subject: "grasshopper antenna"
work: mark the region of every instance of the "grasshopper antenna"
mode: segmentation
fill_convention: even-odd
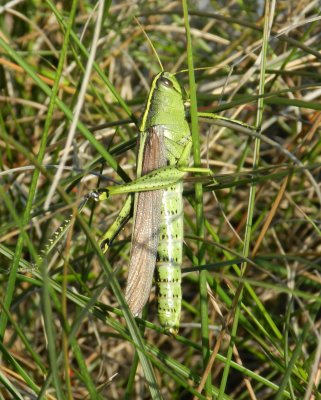
[[[162,72],[164,69],[160,59],[156,50],[151,40],[147,34],[145,30],[136,17],[134,15],[134,18],[136,22],[141,29],[147,40],[150,46],[153,51],[160,66]]]

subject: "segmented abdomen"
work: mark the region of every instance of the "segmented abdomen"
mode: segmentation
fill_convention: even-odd
[[[162,202],[160,227],[159,229],[160,233],[156,266],[156,279],[158,310],[158,317],[161,325],[167,329],[171,334],[176,334],[178,330],[181,308],[181,271],[182,257],[183,235],[183,201],[182,197],[183,185],[181,182],[163,191]]]

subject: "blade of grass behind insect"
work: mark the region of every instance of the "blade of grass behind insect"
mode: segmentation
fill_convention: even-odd
[[[259,88],[259,95],[256,119],[256,127],[260,130],[262,125],[264,101],[263,96],[264,92],[265,76],[267,50],[273,15],[274,5],[274,0],[265,0],[264,21],[264,30],[261,57],[260,79]],[[222,399],[224,394],[227,382],[233,353],[234,339],[237,334],[238,324],[244,284],[241,282],[238,288],[238,298],[235,299],[235,313],[231,331],[231,338],[227,353],[227,358],[222,377],[218,399]],[[253,218],[255,201],[256,185],[254,184],[250,186],[250,188],[247,215],[243,249],[243,256],[248,258],[250,246],[252,229],[252,222]],[[260,150],[260,139],[259,137],[254,140],[253,170],[257,169],[259,160]],[[241,267],[242,276],[245,274],[247,266],[247,262],[244,262]]]
[[[45,123],[44,130],[41,139],[39,151],[37,157],[38,164],[42,164],[46,152],[47,140],[55,106],[60,81],[67,51],[69,39],[69,35],[73,22],[76,10],[77,1],[75,0],[72,5],[72,9],[70,15],[59,60],[55,82],[51,93],[49,93],[50,99],[47,116]],[[22,232],[19,235],[8,281],[4,302],[5,306],[9,309],[12,301],[20,258],[21,258],[24,241],[24,236]],[[28,198],[22,220],[22,230],[29,223],[32,206],[36,192],[40,171],[36,168],[33,174],[29,190]],[[51,366],[54,371],[54,383],[56,390],[58,399],[63,399],[59,378],[58,369],[56,363],[54,340],[51,341],[52,346],[49,346],[49,355]],[[7,315],[3,312],[0,317],[0,335],[2,341],[3,339],[7,324]],[[14,50],[9,47],[1,38],[1,44],[9,54],[16,54]],[[52,324],[52,320],[47,318],[47,335],[51,338]],[[48,295],[44,289],[44,295],[46,299],[46,308],[50,309],[50,304],[47,303]],[[45,317],[49,318],[49,314],[45,314]],[[43,288],[46,289],[46,284]]]
[[[191,108],[191,121],[193,148],[194,166],[201,167],[200,144],[200,140],[198,126],[196,89],[194,71],[192,45],[192,40],[190,30],[188,11],[187,0],[182,0],[187,44],[187,54],[189,77]],[[210,356],[209,345],[208,308],[206,271],[201,271],[199,275],[199,287],[201,323],[202,328],[201,332],[202,334],[203,364],[205,369]],[[204,238],[204,222],[203,199],[203,191],[202,184],[198,182],[195,186],[196,218],[196,228],[197,234],[200,238]],[[204,253],[205,248],[202,245],[198,245],[198,263],[203,264],[205,260]],[[206,381],[205,390],[206,394],[210,394],[211,382],[211,376],[209,375]]]

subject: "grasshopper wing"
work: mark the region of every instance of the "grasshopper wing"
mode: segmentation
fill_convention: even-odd
[[[126,290],[126,299],[133,314],[136,316],[140,315],[144,306],[148,300],[151,288],[155,266],[159,236],[160,216],[163,190],[155,190],[151,191],[141,192],[135,194],[134,212],[134,222],[132,238],[132,244],[129,271]],[[138,176],[143,175],[160,168],[166,166],[164,139],[164,129],[161,125],[151,127],[145,132],[141,133],[139,148],[139,152],[142,157],[141,165],[137,167]]]

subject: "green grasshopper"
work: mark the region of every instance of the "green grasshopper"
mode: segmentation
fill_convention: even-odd
[[[132,208],[132,195],[128,197],[116,220],[102,237],[100,243],[103,253],[107,251],[110,244],[121,228],[129,218],[133,208],[134,221],[129,271],[126,290],[126,298],[133,315],[139,316],[149,297],[156,265],[156,279],[158,306],[158,317],[161,325],[171,334],[177,334],[181,309],[181,274],[183,235],[183,201],[182,196],[183,186],[182,179],[187,170],[192,146],[191,134],[185,114],[183,92],[180,85],[174,75],[167,72],[160,72],[154,78],[141,121],[137,157],[137,179],[125,185],[114,186],[92,192],[85,197],[78,210],[80,212],[90,198],[99,201],[106,199],[113,194],[134,193],[134,203]],[[57,230],[42,253],[42,259],[51,251],[69,227],[71,219],[67,219],[63,225]]]
[[[183,235],[183,201],[182,197],[184,168],[188,166],[192,144],[189,126],[185,116],[185,110],[182,90],[175,76],[167,72],[160,72],[154,78],[140,126],[137,163],[137,180],[124,186],[117,186],[91,193],[91,197],[98,201],[104,200],[112,194],[135,192],[134,201],[134,221],[130,261],[126,292],[126,299],[133,315],[138,316],[147,302],[150,292],[156,265],[156,278],[158,309],[158,317],[161,325],[170,333],[174,334],[178,331],[181,307],[181,274]],[[101,240],[101,246],[106,252],[113,237],[123,223],[128,217],[131,207],[129,197],[115,222]]]

